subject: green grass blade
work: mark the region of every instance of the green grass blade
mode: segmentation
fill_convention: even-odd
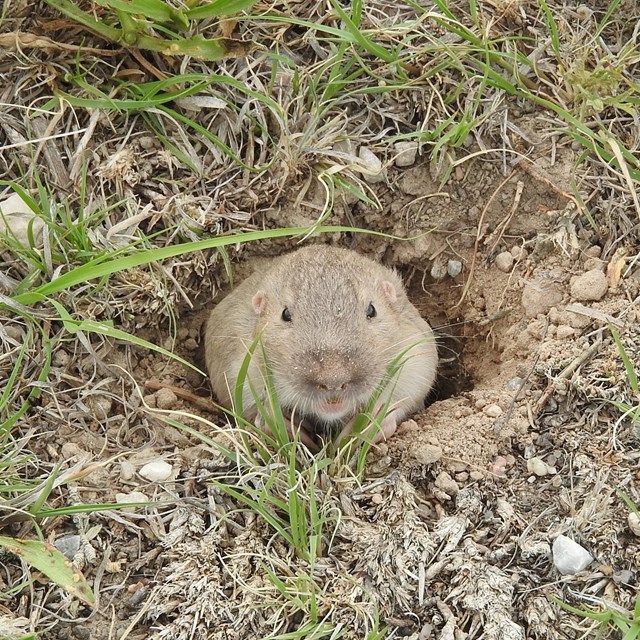
[[[611,17],[618,7],[620,3],[620,0],[612,0],[612,1],[607,10],[599,22],[595,33],[593,37],[594,40],[598,39],[605,28],[608,24]]]
[[[34,567],[67,591],[89,605],[93,605],[95,601],[92,590],[79,570],[72,568],[70,563],[62,553],[48,543],[34,540],[23,540],[4,537],[0,537],[0,545],[21,558],[30,565]]]
[[[30,344],[33,333],[32,328],[29,327],[23,343],[15,360],[11,373],[4,383],[4,389],[0,398],[0,416],[6,407],[9,396],[15,384],[18,375],[21,370],[22,362],[25,356],[27,350]]]
[[[52,7],[73,21],[80,24],[89,30],[109,40],[118,42],[122,34],[122,30],[109,26],[103,22],[94,18],[93,16],[79,9],[79,7],[69,0],[45,0],[46,4]]]
[[[48,498],[54,485],[59,470],[61,465],[57,464],[40,490],[35,501],[29,506],[29,512],[33,515],[37,514],[42,509]]]
[[[107,323],[88,320],[77,320],[73,319],[65,308],[59,302],[49,298],[49,302],[55,307],[66,330],[71,333],[75,333],[80,331],[93,333],[106,336],[114,339],[124,341],[154,351],[177,361],[202,375],[205,375],[199,368],[177,355],[159,346],[124,331],[116,328]]]
[[[12,298],[20,304],[27,305],[43,301],[45,297],[70,288],[76,285],[124,270],[192,252],[274,238],[302,236],[309,231],[309,227],[293,227],[260,231],[256,231],[226,236],[220,236],[204,240],[141,251],[133,255],[113,259],[113,255],[105,254],[60,276],[54,280],[36,288],[32,291]],[[330,233],[339,232],[362,233],[387,237],[392,237],[387,234],[363,229],[339,226],[322,226],[313,230],[317,233]]]
[[[355,43],[359,45],[365,50],[384,61],[388,63],[395,62],[398,56],[379,45],[368,38],[360,31],[358,26],[354,21],[344,10],[336,0],[331,0],[332,7],[340,17],[345,24]]]
[[[540,6],[544,15],[546,23],[551,39],[553,50],[556,56],[560,56],[560,42],[558,28],[550,8],[545,0],[539,0]]]
[[[252,511],[258,514],[289,544],[293,547],[295,547],[293,539],[281,520],[271,511],[265,507],[263,503],[257,501],[247,495],[242,491],[214,479],[211,482],[220,490],[226,493],[242,504],[246,506]]]
[[[95,0],[96,4],[108,8],[130,14],[140,15],[156,22],[168,22],[173,21],[177,12],[161,0],[129,0],[125,2],[124,0]]]
[[[11,416],[6,419],[0,426],[0,443],[4,442],[14,426],[17,422],[30,408],[32,400],[38,398],[41,392],[41,388],[37,384],[33,385],[21,407]],[[37,379],[35,383],[41,383],[47,380],[49,374],[52,358],[53,349],[50,340],[45,339],[43,343],[44,357],[44,362]],[[0,411],[4,408],[0,404]]]
[[[215,0],[215,1],[190,9],[184,12],[187,18],[195,20],[200,20],[213,17],[220,17],[238,13],[253,6],[258,0]]]

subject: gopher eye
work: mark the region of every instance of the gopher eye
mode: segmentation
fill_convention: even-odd
[[[367,310],[367,318],[370,319],[376,317],[377,313],[375,308],[372,303],[370,303]]]
[[[285,307],[282,312],[281,316],[282,320],[286,322],[290,322],[292,321],[292,317],[288,307]]]

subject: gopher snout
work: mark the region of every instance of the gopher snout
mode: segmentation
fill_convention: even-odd
[[[310,363],[304,376],[305,383],[310,387],[326,392],[335,393],[347,391],[361,382],[362,378],[355,363],[349,356],[335,352],[331,353],[324,352]]]

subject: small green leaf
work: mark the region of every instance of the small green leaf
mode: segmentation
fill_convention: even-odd
[[[157,22],[170,22],[173,18],[175,12],[161,0],[95,0],[98,5],[131,14],[140,15]]]
[[[213,17],[218,17],[225,16],[237,13],[252,6],[258,0],[215,0],[215,1],[196,7],[185,12],[186,17],[190,19],[196,19],[198,20]]]
[[[70,563],[61,552],[48,543],[35,540],[26,540],[4,537],[0,537],[0,545],[21,558],[28,564],[44,574],[51,580],[88,605],[93,605],[95,601],[93,593],[89,585],[79,570],[73,568]]]

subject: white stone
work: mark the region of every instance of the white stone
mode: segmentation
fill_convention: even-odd
[[[564,535],[559,535],[554,541],[552,549],[553,561],[554,565],[559,572],[564,575],[574,575],[585,569],[593,560],[591,554],[579,544]]]
[[[127,482],[133,479],[135,474],[135,467],[131,462],[127,461],[120,461],[120,476],[121,480]]]
[[[370,150],[367,147],[361,146],[358,151],[358,155],[362,167],[362,171],[364,178],[367,182],[374,183],[382,181],[384,178],[384,174],[382,168],[382,161]]]
[[[144,493],[137,491],[133,491],[130,493],[116,493],[115,497],[118,504],[131,503],[145,503],[149,501],[149,499]]]
[[[547,465],[540,457],[531,457],[527,462],[527,468],[528,472],[533,474],[539,477],[543,477],[549,474],[549,470]]]
[[[411,141],[400,141],[395,143],[394,148],[397,155],[395,159],[395,165],[398,167],[406,167],[411,166],[415,163],[418,149],[418,143]]]
[[[139,473],[143,477],[152,482],[161,482],[170,478],[173,468],[171,465],[161,460],[151,462],[143,466]]]
[[[29,230],[30,224],[35,247],[42,247],[42,235],[45,224],[41,217],[36,215],[19,194],[15,192],[0,203],[0,234],[13,238],[22,245],[27,248],[31,247],[29,236]]]
[[[455,278],[461,273],[462,269],[462,263],[457,260],[449,260],[447,264],[447,272],[450,277]]]
[[[637,513],[631,511],[628,516],[628,524],[629,528],[635,536],[640,537],[640,518]]]
[[[503,410],[499,405],[495,404],[491,404],[484,408],[483,412],[489,417],[494,418],[498,418],[503,414]]]

